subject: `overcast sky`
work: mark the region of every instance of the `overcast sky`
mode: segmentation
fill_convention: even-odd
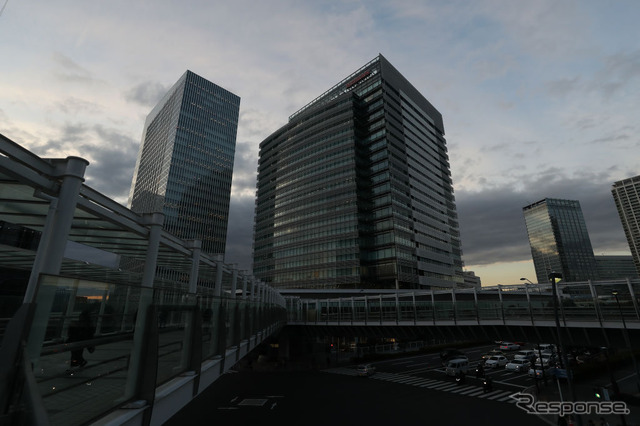
[[[359,1],[218,1],[204,0],[50,1],[0,0],[0,133],[44,157],[82,156],[90,161],[86,184],[126,205],[145,116],[187,68],[241,97],[240,113],[226,261],[238,263],[241,269],[250,269],[256,168],[259,142],[287,122],[287,117],[381,52],[443,115],[459,216],[465,266],[480,275],[484,285],[517,283],[520,277],[535,278],[521,207],[546,197],[580,200],[595,254],[630,254],[610,191],[612,182],[640,174],[640,25],[640,2],[587,0]]]

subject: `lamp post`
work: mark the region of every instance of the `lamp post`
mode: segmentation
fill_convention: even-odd
[[[556,328],[556,333],[557,337],[556,342],[561,358],[561,366],[567,371],[567,383],[572,400],[575,401],[576,399],[575,391],[573,385],[572,373],[569,368],[568,359],[565,352],[562,341],[558,309],[557,286],[556,279],[562,279],[562,274],[552,271],[548,275],[549,280],[551,281],[552,287],[553,308],[554,312]],[[578,425],[582,424],[581,418],[577,415]]]
[[[636,384],[640,392],[640,384],[639,377],[640,379],[640,374],[638,370],[638,367],[635,356],[632,349],[629,336],[627,326],[626,328],[626,323],[621,306],[618,296],[618,291],[612,291],[612,294],[615,298],[618,309],[621,319],[623,325],[625,342],[629,351],[630,356],[631,356],[636,374]]]
[[[522,281],[526,281],[531,284],[535,284],[527,278],[525,277],[524,277],[519,279]]]

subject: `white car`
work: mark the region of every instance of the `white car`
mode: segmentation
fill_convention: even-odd
[[[504,356],[491,356],[490,358],[486,360],[485,364],[485,368],[492,368],[501,367],[505,366],[508,362],[509,360]]]
[[[530,361],[530,362],[536,359],[537,356],[534,350],[520,350],[515,354],[514,359],[522,359]]]
[[[516,350],[520,349],[520,345],[510,342],[502,342],[500,345],[499,349],[502,350],[508,350],[508,351],[512,350]]]
[[[530,366],[530,361],[526,359],[514,359],[505,365],[505,369],[508,370],[519,372],[528,370]]]

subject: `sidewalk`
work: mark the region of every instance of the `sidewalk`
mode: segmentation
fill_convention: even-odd
[[[640,426],[640,393],[636,380],[636,373],[626,370],[614,372],[620,392],[620,398],[616,401],[624,401],[631,413],[625,415],[612,415],[586,414],[580,416],[583,426],[590,425],[589,421],[593,421],[594,425],[599,426],[602,417],[609,426],[625,425],[630,426]],[[540,379],[538,393],[535,386],[525,390],[535,397],[537,401],[569,401],[574,400],[568,387],[567,380],[560,379],[560,387],[556,378],[548,378],[546,387]],[[603,386],[613,395],[610,379],[607,372],[592,378],[574,381],[575,401],[593,402],[598,401],[596,397],[594,387]],[[558,425],[558,415],[538,415],[542,420],[551,425]],[[574,421],[574,425],[578,425],[578,421]]]

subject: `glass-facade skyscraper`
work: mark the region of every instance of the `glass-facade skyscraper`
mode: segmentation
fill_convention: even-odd
[[[612,193],[620,218],[630,249],[638,275],[640,275],[640,175],[615,182],[612,188]]]
[[[383,56],[379,55],[291,116],[289,122],[260,143],[254,240],[254,275],[271,285],[282,288],[389,288],[452,287],[463,283],[460,237],[442,116]]]
[[[538,282],[543,283],[549,282],[548,276],[550,272],[561,273],[563,281],[570,282],[593,280],[598,280],[598,271],[592,247],[579,201],[570,200],[546,198],[533,204],[523,207],[523,211],[535,269]]]
[[[164,229],[182,239],[198,239],[202,241],[202,250],[206,253],[224,253],[225,249],[240,100],[238,96],[190,71],[186,71],[150,113],[146,119],[129,198],[129,207],[136,213],[162,212],[165,216]]]

